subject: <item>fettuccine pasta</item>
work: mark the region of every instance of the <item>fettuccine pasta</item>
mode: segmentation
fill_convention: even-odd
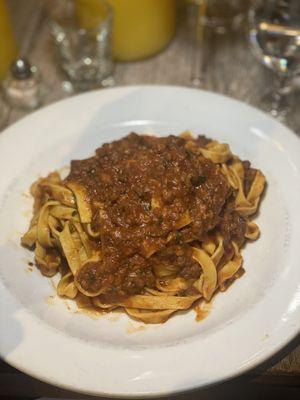
[[[21,239],[22,244],[35,251],[35,261],[42,274],[50,277],[59,272],[60,278],[57,288],[57,295],[71,299],[84,298],[85,303],[99,310],[108,311],[122,308],[132,318],[148,323],[163,323],[176,311],[188,310],[200,300],[209,302],[218,291],[223,291],[244,272],[241,249],[246,240],[256,240],[260,235],[259,226],[252,220],[258,208],[265,185],[265,178],[261,171],[252,168],[248,161],[242,161],[231,152],[229,145],[200,136],[195,139],[190,132],[184,132],[180,137],[172,136],[165,137],[141,136],[133,133],[118,141],[104,145],[96,150],[96,155],[86,160],[72,161],[69,175],[63,180],[56,171],[38,180],[31,186],[31,193],[34,199],[33,216],[28,230]]]

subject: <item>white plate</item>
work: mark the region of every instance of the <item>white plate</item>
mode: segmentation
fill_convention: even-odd
[[[10,364],[41,380],[72,390],[105,395],[158,395],[182,391],[218,382],[244,372],[271,356],[296,335],[299,329],[300,313],[300,279],[299,256],[300,230],[300,141],[293,133],[266,115],[244,104],[212,93],[176,87],[144,86],[104,90],[88,93],[59,102],[36,112],[7,129],[0,137],[0,165],[1,171],[0,194],[0,297],[0,354]],[[132,322],[126,315],[94,318],[67,309],[65,301],[57,298],[50,280],[40,275],[39,271],[28,272],[28,261],[32,260],[32,253],[19,246],[20,236],[27,227],[31,212],[31,200],[25,196],[31,182],[39,176],[69,164],[70,159],[88,157],[102,143],[116,139],[131,131],[179,134],[185,128],[228,143],[241,158],[248,159],[265,173],[269,185],[257,221],[263,233],[258,241],[248,244],[244,250],[246,274],[234,283],[228,291],[217,296],[208,317],[200,323],[195,321],[194,311],[175,316],[161,326]]]

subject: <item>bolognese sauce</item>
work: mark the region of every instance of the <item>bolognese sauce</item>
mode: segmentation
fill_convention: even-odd
[[[184,139],[176,136],[161,137],[143,136],[132,133],[123,139],[104,145],[96,150],[96,155],[86,160],[72,161],[70,173],[66,180],[76,181],[86,188],[93,211],[93,224],[101,229],[101,247],[103,251],[103,259],[99,262],[89,262],[81,270],[78,277],[83,288],[87,290],[103,288],[103,298],[107,301],[116,300],[133,294],[140,293],[145,286],[150,287],[154,281],[152,266],[160,262],[172,265],[178,274],[186,278],[197,278],[200,274],[199,264],[193,260],[189,246],[184,245],[188,242],[201,241],[205,235],[219,224],[229,240],[231,235],[243,237],[244,233],[242,228],[236,229],[241,224],[234,224],[237,216],[224,207],[230,193],[229,185],[220,168],[211,161],[189,150]],[[192,221],[180,229],[180,222],[184,215]],[[198,138],[199,143],[206,143],[210,141],[202,136]],[[179,256],[174,249],[174,245],[181,249]]]

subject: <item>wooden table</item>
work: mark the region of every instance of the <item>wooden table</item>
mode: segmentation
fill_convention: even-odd
[[[259,106],[259,99],[263,90],[274,83],[274,75],[259,65],[250,52],[247,39],[245,26],[236,32],[224,35],[217,35],[207,30],[205,44],[200,52],[193,40],[193,12],[182,13],[177,34],[169,47],[159,55],[143,61],[131,63],[118,63],[115,68],[115,77],[117,85],[144,84],[166,84],[190,86],[192,77],[196,74],[201,78],[201,87],[205,89],[215,91]],[[48,88],[45,105],[67,96],[62,89],[62,83],[66,79],[58,68],[53,47],[50,39],[43,6],[46,0],[8,0],[13,20],[16,37],[20,46],[21,53],[38,66]],[[276,356],[260,367],[244,376],[211,389],[207,389],[180,396],[177,398],[219,398],[223,395],[237,395],[242,393],[245,398],[272,393],[293,396],[299,395],[300,381],[300,336]],[[65,398],[83,398],[84,396],[77,395],[40,382],[12,368],[0,360],[0,396],[24,396],[28,397],[47,396],[55,396]],[[300,135],[299,103],[294,99],[292,116],[287,123]],[[10,109],[7,124],[11,124],[26,113]],[[197,70],[200,57],[204,57],[200,71]]]

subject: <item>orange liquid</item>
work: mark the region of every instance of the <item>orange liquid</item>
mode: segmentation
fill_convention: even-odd
[[[114,11],[113,46],[114,59],[125,61],[129,61],[141,59],[152,55],[163,49],[170,41],[175,31],[176,23],[176,0],[108,0]],[[96,26],[96,15],[101,16],[102,10],[99,0],[77,0],[77,15],[81,26],[86,28]]]
[[[14,39],[8,11],[4,0],[0,0],[0,81],[5,78],[9,69],[11,62],[16,58],[17,52],[17,47]]]

